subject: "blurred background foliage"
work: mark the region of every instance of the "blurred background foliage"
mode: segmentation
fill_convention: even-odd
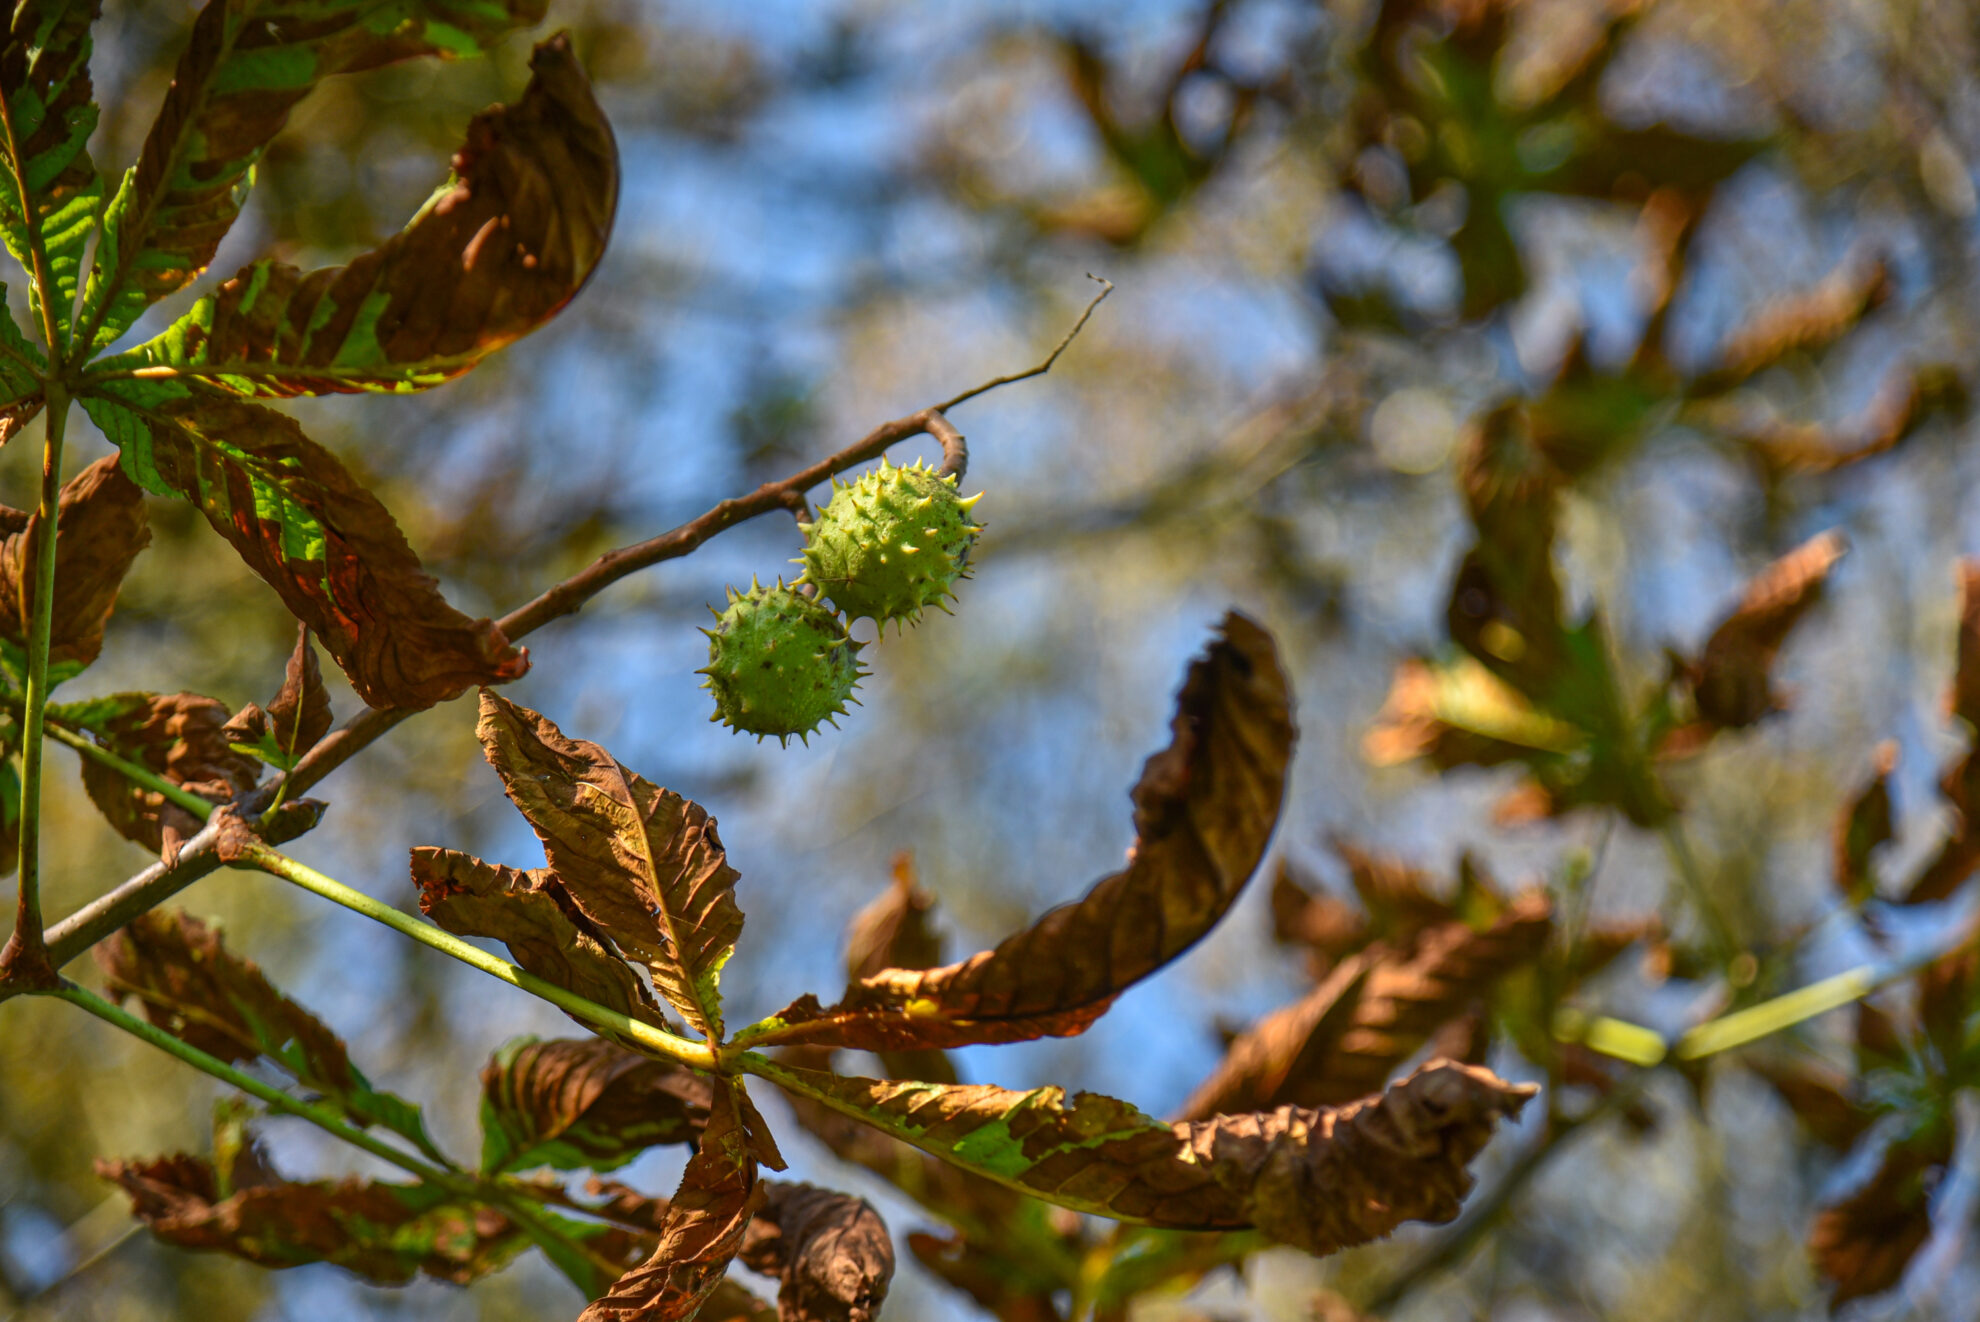
[[[796,553],[790,521],[766,518],[624,585],[530,641],[536,667],[513,695],[719,815],[750,923],[727,981],[739,1016],[839,983],[839,932],[910,848],[953,954],[979,948],[1111,868],[1133,833],[1121,794],[1160,737],[1183,661],[1233,602],[1271,624],[1292,664],[1303,734],[1272,887],[1266,876],[1206,945],[1077,1039],[958,1054],[971,1080],[1100,1088],[1162,1115],[1180,1109],[1243,1025],[1300,993],[1356,940],[1400,940],[1368,860],[1401,859],[1463,919],[1477,873],[1550,888],[1564,930],[1635,935],[1575,1003],[1666,1029],[1937,938],[1970,918],[1968,887],[1892,904],[1963,829],[1954,765],[1974,732],[1946,713],[1961,606],[1953,565],[1980,550],[1980,456],[1964,400],[1975,370],[1980,11],[1962,0],[1423,0],[671,4],[656,0],[557,0],[620,136],[627,182],[605,267],[557,322],[457,383],[415,399],[298,401],[311,432],[371,479],[463,608],[498,615],[609,546],[649,535],[919,407],[1039,358],[1106,275],[1118,289],[1053,375],[959,408],[989,529],[957,613],[885,643],[845,731],[785,750],[712,728],[697,682],[703,606]],[[1509,1077],[1553,1085],[1480,1163],[1493,1219],[1454,1234],[1426,1226],[1320,1263],[1281,1249],[1225,1266],[1171,1248],[1137,1318],[1402,1318],[1803,1318],[1854,1292],[1853,1317],[1967,1317],[1980,1291],[1980,1153],[1970,977],[1901,984],[1744,1057],[1628,1081],[1550,1043],[1561,963],[1534,965],[1490,994],[1466,1043]],[[375,1289],[325,1266],[273,1273],[129,1236],[126,1200],[90,1173],[91,1158],[203,1149],[217,1085],[48,1001],[0,1007],[0,1315],[29,1319],[520,1319],[572,1315],[575,1293],[537,1258],[475,1285]],[[471,1151],[479,1064],[509,1036],[566,1031],[555,1011],[261,877],[219,873],[183,900],[347,1036],[377,1083],[422,1100],[441,1143]],[[329,83],[298,110],[214,271],[270,252],[306,266],[342,260],[396,229],[433,187],[469,115],[522,86],[527,36],[482,63],[417,63]],[[153,504],[154,544],[130,578],[87,691],[196,689],[237,706],[272,693],[295,634],[279,603],[183,505]],[[437,842],[526,867],[540,861],[453,704],[412,720],[323,787],[332,813],[295,854],[405,907],[407,847]],[[1709,696],[1686,668],[1762,566],[1829,529],[1850,547],[1778,654],[1771,688]],[[93,154],[119,168],[133,157],[194,12],[186,0],[108,0],[93,67],[106,111]],[[100,823],[65,769],[51,794],[50,916],[62,916],[147,861]],[[886,1316],[1049,1318],[1068,1304],[1050,1271],[1005,1299],[940,1283],[906,1255]],[[894,1189],[789,1131],[795,1171],[872,1196],[899,1237],[936,1224]],[[298,1175],[371,1169],[306,1126],[270,1123],[275,1156]],[[1335,899],[1349,944],[1298,927],[1299,887]],[[671,1188],[681,1157],[660,1153],[621,1174],[651,1193]],[[28,503],[32,453],[0,453],[5,499]],[[1036,1231],[1074,1247],[1100,1237],[1056,1221]]]

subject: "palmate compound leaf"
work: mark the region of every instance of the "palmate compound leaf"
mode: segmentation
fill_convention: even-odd
[[[224,1188],[211,1162],[182,1155],[145,1161],[97,1161],[97,1174],[121,1186],[132,1199],[134,1212],[160,1239],[185,1249],[224,1252],[271,1269],[330,1262],[378,1284],[400,1285],[423,1273],[461,1285],[504,1266],[529,1245],[529,1238],[493,1208],[463,1204],[436,1187],[356,1180],[288,1182],[261,1168],[246,1173],[236,1165],[234,1188]]]
[[[839,1004],[826,1009],[808,995],[737,1039],[752,1044],[781,1043],[892,1050],[1017,1041],[1083,1032],[1122,991],[1182,954],[1221,919],[1257,867],[1276,823],[1295,734],[1288,685],[1269,634],[1255,622],[1232,611],[1206,654],[1193,663],[1177,699],[1170,746],[1149,759],[1133,792],[1137,837],[1127,868],[1100,881],[1084,899],[1052,910],[1027,929],[960,963],[934,970],[886,969],[852,983]]]
[[[1406,1220],[1446,1221],[1456,1216],[1472,1181],[1465,1165],[1485,1146],[1499,1117],[1515,1115],[1536,1090],[1531,1085],[1509,1085],[1484,1069],[1435,1059],[1379,1095],[1339,1108],[1274,1110],[1165,1126],[1117,1100],[1086,1092],[1070,1100],[1055,1086],[1022,1093],[984,1085],[949,1086],[852,1078],[748,1058],[751,1071],[957,1165],[1058,1205],[1118,1220],[1189,1230],[1257,1230],[1316,1255],[1381,1238]]]
[[[779,1314],[782,1322],[872,1322],[885,1298],[896,1266],[893,1244],[881,1216],[865,1199],[803,1183],[765,1180],[765,1200],[748,1227],[738,1257],[750,1269],[780,1281]]]
[[[114,456],[92,463],[63,486],[57,515],[57,555],[48,665],[51,679],[58,683],[93,663],[102,648],[103,633],[125,574],[151,538],[140,488],[121,472]],[[39,513],[25,513],[0,506],[0,655],[18,677],[24,677],[27,632],[34,599],[34,566],[41,525]]]
[[[547,870],[524,871],[488,863],[457,851],[422,846],[411,851],[411,878],[419,888],[421,912],[455,935],[485,937],[503,941],[515,961],[526,970],[597,1003],[660,1028],[668,1025],[654,998],[607,938],[578,908],[559,880]]]
[[[94,230],[103,184],[86,149],[98,117],[88,65],[92,44],[91,29],[100,12],[100,0],[25,0],[15,6],[0,54],[0,94],[5,96],[11,134],[0,139],[9,161],[0,171],[0,231],[10,252],[29,274],[30,311],[39,326],[45,300],[54,319],[59,350],[66,341],[85,249]],[[53,287],[53,299],[40,287],[29,236],[37,236]]]
[[[659,1245],[650,1258],[618,1279],[608,1294],[592,1303],[580,1316],[579,1322],[687,1322],[723,1281],[728,1265],[741,1249],[749,1222],[766,1196],[756,1177],[756,1144],[746,1129],[741,1097],[729,1080],[716,1079],[708,1124],[659,1225]]]
[[[459,375],[487,354],[527,334],[562,308],[586,282],[605,249],[618,193],[617,153],[610,129],[563,35],[536,48],[529,87],[518,104],[493,108],[474,119],[447,184],[401,232],[346,266],[305,273],[270,259],[248,266],[151,342],[100,364],[106,370],[161,368],[196,375],[237,394],[266,396],[422,389]]]
[[[81,397],[84,408],[122,452],[123,469],[148,491],[189,500],[329,650],[363,700],[374,706],[422,708],[456,696],[470,686],[516,679],[527,669],[527,655],[513,647],[491,621],[470,619],[445,601],[387,510],[331,453],[308,438],[293,419],[194,382],[115,381]]]
[[[567,738],[550,720],[484,689],[477,734],[506,791],[541,839],[552,874],[580,913],[629,956],[647,964],[657,989],[693,1026],[715,1041],[723,1034],[718,978],[741,930],[743,917],[732,892],[738,875],[728,864],[713,820],[703,808],[630,772],[598,744]]]
[[[179,910],[152,910],[95,948],[94,955],[114,997],[137,999],[150,1021],[199,1049],[228,1062],[267,1060],[338,1106],[358,1125],[381,1124],[433,1152],[418,1106],[376,1089],[349,1060],[344,1043],[316,1016],[275,989],[254,963],[228,952],[218,931]]]
[[[490,1173],[526,1170],[545,1165],[558,1169],[613,1170],[654,1146],[695,1142],[708,1121],[712,1087],[706,1079],[679,1066],[637,1053],[601,1038],[542,1040],[527,1036],[502,1046],[481,1072],[482,1171]]]
[[[255,165],[296,104],[323,78],[426,55],[477,55],[506,32],[541,21],[546,0],[209,0],[199,15],[136,164],[127,172],[107,208],[76,335],[94,352],[110,345],[153,302],[190,284],[208,265],[245,201]]]

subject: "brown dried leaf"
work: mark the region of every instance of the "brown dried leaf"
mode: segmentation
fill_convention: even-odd
[[[285,1182],[265,1171],[251,1172],[245,1188],[242,1165],[234,1166],[235,1191],[223,1199],[213,1166],[201,1159],[182,1155],[142,1162],[97,1161],[96,1174],[121,1186],[132,1197],[134,1214],[160,1238],[184,1249],[224,1252],[271,1269],[328,1261],[378,1284],[400,1285],[423,1273],[461,1285],[502,1267],[528,1246],[528,1238],[495,1209],[461,1204],[436,1187],[359,1181]]]
[[[181,911],[160,909],[143,914],[94,949],[93,954],[115,999],[137,998],[151,1022],[205,1052],[229,1063],[268,1057],[284,1061],[306,1086],[329,1093],[350,1092],[358,1082],[341,1039],[314,1015],[276,990],[254,963],[227,952],[218,930]]]
[[[1878,1294],[1896,1285],[1931,1232],[1929,1200],[1933,1185],[1952,1155],[1951,1133],[1944,1131],[1917,1144],[1897,1144],[1886,1152],[1882,1165],[1865,1185],[1841,1201],[1818,1212],[1810,1233],[1809,1245],[1818,1273],[1835,1287],[1830,1302],[1832,1311],[1852,1299]]]
[[[1950,695],[1951,712],[1980,732],[1980,559],[1966,559],[1958,567],[1961,605],[1954,681]]]
[[[660,1242],[652,1257],[620,1278],[608,1294],[588,1305],[577,1322],[688,1322],[721,1283],[729,1264],[741,1248],[747,1226],[765,1196],[757,1181],[751,1139],[745,1134],[735,1093],[726,1081],[717,1080],[708,1125],[659,1226]]]
[[[576,994],[650,1024],[664,1028],[667,1021],[645,985],[577,907],[556,878],[545,869],[528,872],[489,863],[457,851],[422,846],[411,851],[411,876],[420,891],[420,910],[441,927],[457,935],[487,937],[503,941],[519,966]]]
[[[1737,608],[1717,626],[1689,674],[1699,717],[1714,728],[1743,728],[1785,705],[1771,685],[1771,670],[1790,630],[1817,600],[1832,568],[1848,547],[1843,535],[1831,530],[1813,537],[1771,564],[1751,581]]]
[[[604,250],[618,196],[618,158],[613,136],[563,33],[535,47],[528,90],[515,105],[494,107],[473,119],[446,186],[395,236],[346,265],[307,273],[269,258],[247,266],[154,340],[105,363],[114,369],[165,367],[242,395],[270,397],[339,392],[412,390],[445,382],[550,319],[585,285]]]
[[[1308,970],[1318,981],[1340,960],[1366,946],[1373,937],[1366,915],[1350,904],[1318,888],[1302,884],[1291,861],[1282,859],[1274,877],[1271,900],[1274,940],[1280,943],[1303,946],[1307,949]]]
[[[893,885],[853,917],[846,938],[846,958],[849,979],[856,982],[894,968],[913,970],[929,968],[941,962],[944,941],[927,920],[934,900],[918,886],[911,851],[901,850],[893,859]],[[878,1055],[889,1077],[947,1083],[959,1082],[956,1068],[947,1053],[938,1048],[881,1051]]]
[[[1182,1116],[1192,1119],[1286,1104],[1305,1106],[1339,1105],[1378,1092],[1389,1075],[1419,1050],[1439,1028],[1466,1015],[1497,980],[1539,958],[1552,932],[1551,902],[1543,891],[1522,893],[1490,928],[1480,932],[1462,923],[1447,923],[1423,934],[1412,954],[1375,949],[1344,963],[1310,995],[1266,1017],[1233,1044],[1219,1068],[1184,1106]]]
[[[329,731],[333,722],[329,698],[306,625],[300,627],[298,643],[287,663],[283,685],[266,710],[253,703],[236,713],[225,729],[231,742],[253,746],[265,760],[289,769]]]
[[[151,538],[140,488],[123,474],[114,455],[91,464],[62,487],[57,520],[57,556],[49,663],[58,673],[73,673],[92,663],[100,653],[104,631],[124,576]],[[9,530],[0,540],[0,637],[24,650],[34,599],[34,567],[41,525],[39,515],[7,511]]]
[[[630,1161],[649,1147],[694,1142],[707,1123],[712,1096],[708,1080],[676,1065],[634,1052],[597,1037],[543,1041],[526,1037],[504,1045],[482,1070],[482,1171],[490,1173],[523,1170],[545,1165],[561,1169],[611,1170]]]
[[[1177,700],[1171,746],[1149,758],[1133,794],[1137,838],[1126,869],[1102,880],[1081,900],[1053,910],[994,949],[936,970],[890,969],[852,984],[839,1005],[826,1009],[807,996],[743,1036],[752,1043],[788,1042],[883,1050],[1021,1041],[1045,1035],[1068,1036],[1084,1031],[1122,991],[1183,953],[1220,921],[1256,868],[1276,823],[1294,736],[1288,687],[1269,633],[1246,617],[1232,611],[1206,655],[1193,663]]]
[[[254,787],[259,777],[260,764],[232,748],[225,732],[229,710],[217,700],[190,693],[167,695],[131,695],[124,710],[95,728],[98,743],[121,757],[144,766],[204,798],[221,804]],[[153,851],[176,856],[178,844],[198,831],[202,823],[193,814],[87,756],[80,763],[82,781],[91,799],[119,834]]]
[[[1954,810],[1952,827],[1939,852],[1918,876],[1903,899],[1907,905],[1947,899],[1980,865],[1980,741],[1961,758],[1946,768],[1940,779],[1940,790]],[[1961,606],[1957,661],[1949,701],[1954,712],[1980,733],[1980,560],[1966,560],[1959,567]]]
[[[884,1299],[895,1268],[894,1250],[884,1222],[870,1204],[857,1197],[801,1183],[765,1180],[766,1198],[747,1231],[738,1257],[750,1269],[781,1280],[779,1312],[783,1322],[871,1322]]]
[[[124,470],[149,491],[188,500],[328,649],[363,700],[374,707],[424,708],[453,697],[474,685],[511,681],[527,671],[528,660],[491,621],[471,619],[446,602],[385,506],[329,451],[308,438],[294,419],[194,382],[144,379],[112,381],[80,399],[91,416],[123,453]]]
[[[779,1314],[776,1306],[762,1299],[730,1278],[725,1277],[715,1288],[696,1315],[696,1322],[776,1322]]]
[[[552,872],[578,909],[626,953],[647,963],[657,988],[693,1026],[715,1040],[723,1035],[718,978],[744,922],[732,892],[739,875],[727,863],[714,820],[701,807],[636,775],[595,743],[568,739],[545,717],[484,690],[477,734],[507,793],[541,838]]]
[[[757,1063],[754,1067],[785,1087],[863,1120],[930,1153],[1061,1206],[1122,1220],[1181,1229],[1233,1230],[1251,1227],[1317,1255],[1382,1237],[1406,1220],[1449,1221],[1472,1183],[1464,1166],[1482,1149],[1499,1117],[1516,1114],[1536,1089],[1506,1084],[1484,1069],[1434,1060],[1383,1094],[1338,1109],[1291,1108],[1165,1126],[1116,1099],[1080,1093],[1068,1107],[1056,1086],[1021,1093],[988,1086],[941,1086],[859,1079]]]
[[[1833,342],[1858,323],[1865,314],[1888,298],[1894,284],[1883,260],[1847,262],[1811,290],[1770,302],[1723,342],[1720,367],[1697,383],[1701,393],[1725,390],[1797,350],[1812,350]]]
[[[1897,744],[1888,740],[1875,751],[1875,778],[1854,797],[1845,813],[1838,820],[1834,837],[1835,887],[1856,908],[1876,895],[1876,878],[1870,864],[1873,851],[1893,838],[1894,828],[1889,782],[1895,767]]]

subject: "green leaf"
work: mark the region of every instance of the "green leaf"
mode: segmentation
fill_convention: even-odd
[[[49,721],[98,734],[106,734],[112,725],[150,703],[151,694],[142,692],[126,692],[63,703],[48,703],[45,716]]]
[[[617,153],[609,127],[563,35],[538,47],[532,60],[533,78],[518,104],[495,107],[473,120],[449,181],[403,231],[346,266],[304,272],[269,259],[248,266],[155,339],[99,365],[105,371],[161,369],[199,377],[245,397],[423,389],[460,375],[489,353],[535,329],[562,308],[586,282],[603,252],[615,207],[618,183]]]
[[[85,148],[99,118],[88,67],[92,27],[100,11],[100,0],[26,0],[17,6],[0,57],[0,92],[5,95],[7,168],[0,170],[0,233],[13,256],[30,274],[29,299],[37,323],[42,316],[44,299],[49,301],[59,350],[65,348],[85,250],[96,226],[104,186]],[[37,241],[46,259],[54,296],[40,287],[33,249]]]
[[[187,285],[205,269],[242,207],[258,160],[296,105],[324,77],[369,69],[417,56],[475,56],[508,31],[540,21],[547,0],[210,0],[200,14],[136,165],[126,174],[105,213],[98,257],[87,284],[80,327],[94,352],[111,344],[154,301]]]
[[[372,706],[424,708],[476,685],[504,682],[521,676],[529,663],[491,621],[470,619],[445,601],[385,507],[329,452],[306,437],[292,418],[199,385],[176,381],[122,381],[100,385],[81,398],[85,409],[122,452],[124,470],[146,490],[190,500],[330,651],[363,699]]]

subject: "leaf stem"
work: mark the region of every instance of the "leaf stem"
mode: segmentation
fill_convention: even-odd
[[[57,976],[47,957],[40,905],[41,794],[44,759],[43,731],[48,693],[48,659],[52,627],[64,433],[69,401],[58,379],[45,382],[48,401],[33,575],[34,589],[27,642],[28,670],[22,728],[23,759],[21,817],[19,827],[17,924],[1,962],[14,977],[32,984],[50,984]]]
[[[574,994],[433,925],[418,920],[353,889],[262,843],[252,842],[240,847],[231,860],[235,866],[251,867],[300,886],[561,1008],[582,1020],[607,1029],[649,1051],[693,1069],[711,1073],[725,1072],[711,1047],[691,1041]]]
[[[130,781],[160,794],[173,803],[205,821],[216,805],[146,767],[123,757],[97,744],[89,738],[58,723],[46,722],[44,728],[48,736],[74,749],[85,757],[98,762],[116,771]]]
[[[586,1259],[614,1278],[622,1267],[599,1257],[578,1241],[572,1240],[550,1221],[517,1188],[429,1164],[348,1123],[327,1106],[298,1099],[209,1054],[75,984],[66,982],[45,994],[65,1000],[207,1074],[261,1100],[274,1109],[308,1121],[329,1134],[458,1197],[494,1206],[504,1212],[540,1246],[547,1240]]]

